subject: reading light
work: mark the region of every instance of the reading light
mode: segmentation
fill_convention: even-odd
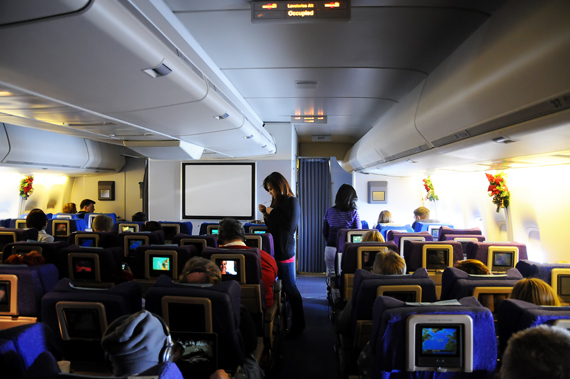
[[[227,112],[222,115],[216,116],[213,117],[217,120],[221,120],[225,119],[229,117],[229,115]]]
[[[10,96],[14,96],[12,95],[14,94],[8,91],[0,90],[0,97]]]
[[[242,138],[246,139],[250,139],[254,137],[253,135],[248,135],[250,136],[245,136]]]
[[[498,137],[493,139],[494,142],[506,144],[515,142],[517,142],[506,137]]]
[[[294,123],[315,123],[326,124],[327,122],[327,116],[321,115],[304,115],[302,116],[291,116],[291,122]]]
[[[147,69],[143,69],[142,71],[148,75],[154,78],[162,77],[167,75],[171,73],[173,71],[167,66],[161,62],[159,65],[153,68]]]

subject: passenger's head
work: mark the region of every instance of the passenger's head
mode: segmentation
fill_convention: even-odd
[[[263,184],[263,188],[271,194],[272,200],[271,205],[274,206],[278,204],[283,200],[291,196],[294,196],[289,184],[285,177],[281,173],[277,172],[273,172],[264,179]]]
[[[523,330],[513,335],[510,339],[502,359],[501,375],[501,379],[536,379],[540,378],[559,379],[567,379],[570,371],[570,332],[565,329],[557,327],[544,325],[534,327]]]
[[[377,222],[378,224],[385,223],[393,223],[390,211],[384,210],[380,212],[379,217]]]
[[[94,201],[90,199],[84,199],[80,204],[80,210],[87,213],[93,213],[95,210],[95,201]]]
[[[393,251],[385,248],[387,250],[377,253],[373,266],[373,272],[377,274],[386,275],[402,275],[406,273],[406,264],[404,259],[400,255]]]
[[[221,283],[221,272],[218,266],[213,261],[200,257],[194,257],[187,261],[179,278],[181,283],[207,284],[209,283],[215,285]]]
[[[74,203],[68,203],[63,206],[62,213],[73,214],[77,213],[76,204]]]
[[[136,212],[131,218],[132,221],[141,222],[146,222],[148,219],[146,213],[142,212]]]
[[[43,256],[37,251],[33,250],[28,253],[24,254],[14,254],[10,256],[5,260],[4,264],[21,265],[34,266],[44,264],[45,260]]]
[[[361,241],[364,242],[385,242],[384,238],[378,230],[371,230],[373,231],[369,231],[364,234]]]
[[[474,259],[466,259],[468,260],[459,261],[455,264],[455,268],[457,268],[469,274],[476,275],[489,275],[491,274],[489,270],[485,264],[478,260]]]
[[[155,221],[147,221],[142,227],[141,229],[144,231],[153,232],[159,230],[163,230],[162,226],[159,222]]]
[[[29,228],[34,228],[38,230],[38,231],[43,230],[47,227],[48,220],[46,214],[40,209],[34,209],[29,212],[26,218],[26,226]]]
[[[526,278],[518,281],[513,288],[511,295],[511,299],[522,300],[537,305],[560,306],[560,301],[557,295],[549,285],[543,281],[537,278]]]
[[[336,208],[342,211],[347,211],[356,209],[356,202],[358,199],[355,189],[351,185],[347,184],[342,184],[337,193],[335,199],[335,208]]]
[[[112,230],[113,226],[113,220],[111,217],[107,215],[101,214],[102,215],[98,215],[93,219],[92,226],[92,230],[96,232],[109,232]]]
[[[430,210],[427,208],[422,206],[414,210],[414,213],[413,211],[416,220],[427,219],[429,219],[430,215]]]
[[[238,241],[245,241],[245,233],[243,225],[235,219],[231,218],[225,218],[219,222],[218,237],[218,245],[224,245],[231,242]]]
[[[138,374],[159,363],[162,361],[161,352],[167,344],[172,345],[167,328],[163,321],[148,311],[143,310],[134,314],[120,317],[110,324],[104,334],[101,341],[101,345],[106,352],[113,367],[113,372],[115,376],[129,376]]]

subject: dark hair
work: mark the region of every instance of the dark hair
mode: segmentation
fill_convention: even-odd
[[[146,222],[148,219],[146,213],[142,212],[136,212],[131,218],[132,221],[142,222]]]
[[[38,231],[42,230],[46,227],[48,220],[46,214],[40,209],[34,209],[29,212],[29,213],[26,219],[26,226],[29,228],[34,228],[38,230]]]
[[[356,209],[356,202],[358,199],[355,189],[351,185],[347,184],[343,184],[337,192],[335,200],[335,208],[341,211],[348,211]]]
[[[243,225],[235,219],[231,218],[225,218],[219,222],[218,238],[218,244],[225,244],[235,240],[245,241],[245,233]]]
[[[162,226],[159,222],[155,221],[148,221],[142,226],[141,230],[145,231],[153,232],[159,230],[163,230]]]
[[[80,204],[80,209],[82,210],[86,207],[90,206],[91,204],[95,204],[96,202],[90,199],[84,199]]]
[[[277,191],[277,196],[273,200],[272,198],[271,207],[275,207],[283,200],[294,195],[285,177],[281,173],[277,172],[273,172],[265,178],[263,182],[263,188],[267,191],[269,191],[267,186],[271,185],[273,189]]]

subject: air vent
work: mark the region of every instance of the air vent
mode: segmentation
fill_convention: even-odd
[[[115,123],[111,122],[100,122],[96,123],[62,123],[66,126],[71,127],[90,127],[107,126],[111,126],[116,125]]]
[[[295,84],[297,89],[316,89],[318,84],[318,82],[317,81],[299,80],[295,82]]]

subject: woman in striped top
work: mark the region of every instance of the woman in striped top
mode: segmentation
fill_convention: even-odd
[[[327,245],[325,249],[325,259],[327,276],[332,276],[335,272],[335,259],[337,247],[337,234],[338,230],[347,228],[352,229],[362,229],[360,218],[356,207],[357,195],[355,190],[351,185],[343,184],[339,189],[336,195],[335,202],[335,206],[329,208],[325,211],[323,226],[323,235],[326,240]]]

